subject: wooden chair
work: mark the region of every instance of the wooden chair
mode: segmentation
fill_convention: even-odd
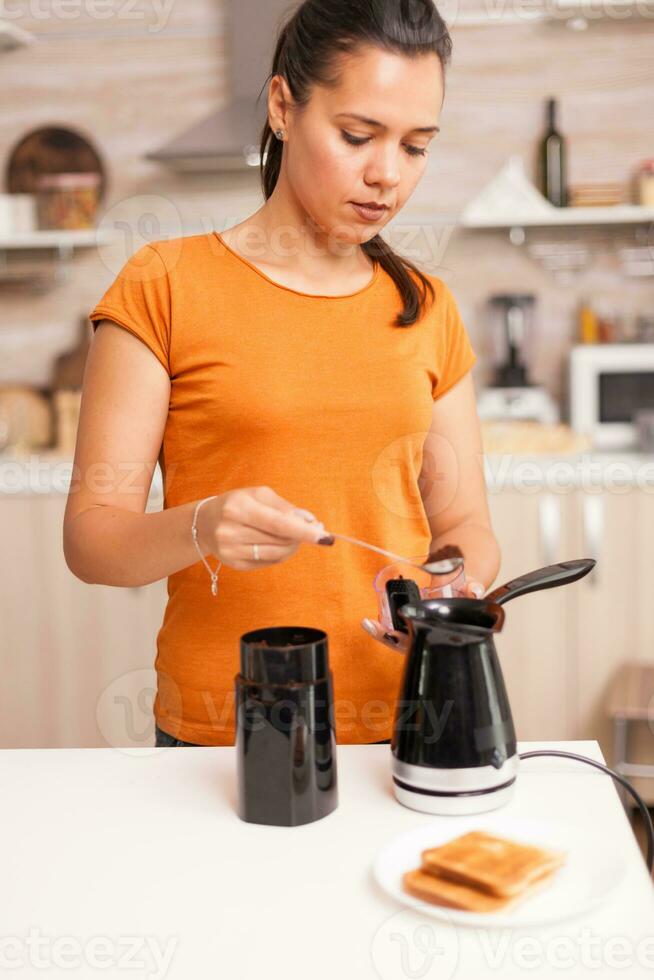
[[[650,806],[654,783],[649,782],[654,779],[654,664],[634,662],[622,665],[615,677],[614,685],[609,698],[608,710],[613,726],[613,768],[630,781]],[[652,759],[652,764],[640,762],[629,762],[629,753],[633,748],[629,725],[636,722],[646,723],[640,725],[639,754],[644,754]],[[618,785],[619,796],[625,806],[634,800]],[[645,732],[645,741],[643,745],[643,728]]]

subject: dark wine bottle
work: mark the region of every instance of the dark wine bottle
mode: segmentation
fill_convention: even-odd
[[[556,100],[550,98],[547,102],[547,129],[540,145],[539,161],[540,167],[540,189],[544,196],[555,206],[562,207],[567,206],[566,161],[566,141],[564,136],[559,133],[556,127],[556,113],[557,105]]]

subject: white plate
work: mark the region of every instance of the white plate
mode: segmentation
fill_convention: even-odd
[[[373,868],[375,878],[382,889],[403,904],[450,923],[474,926],[518,927],[545,923],[583,914],[607,900],[622,878],[623,866],[602,837],[586,827],[493,814],[460,817],[445,817],[420,826],[391,840],[378,855]],[[421,865],[421,851],[429,847],[438,846],[471,830],[482,830],[520,842],[567,852],[566,863],[555,872],[549,884],[511,909],[490,913],[474,913],[431,904],[410,895],[402,888],[402,874]]]

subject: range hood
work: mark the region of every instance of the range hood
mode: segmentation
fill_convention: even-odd
[[[201,120],[160,148],[147,154],[146,158],[166,165],[178,172],[186,173],[242,171],[260,166],[260,136],[267,114],[267,99],[264,91],[257,107],[256,100],[270,71],[277,33],[285,14],[296,5],[290,0],[227,0],[225,46],[230,65],[230,102]]]

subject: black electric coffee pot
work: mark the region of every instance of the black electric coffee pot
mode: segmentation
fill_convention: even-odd
[[[399,802],[413,809],[436,814],[469,814],[493,809],[507,802],[514,790],[518,764],[515,731],[510,706],[494,641],[494,633],[501,631],[505,616],[503,604],[520,595],[573,582],[585,576],[596,565],[592,558],[558,563],[531,572],[499,587],[481,599],[459,597],[432,599],[401,605],[399,614],[409,629],[409,645],[396,709],[392,744],[394,793]]]

